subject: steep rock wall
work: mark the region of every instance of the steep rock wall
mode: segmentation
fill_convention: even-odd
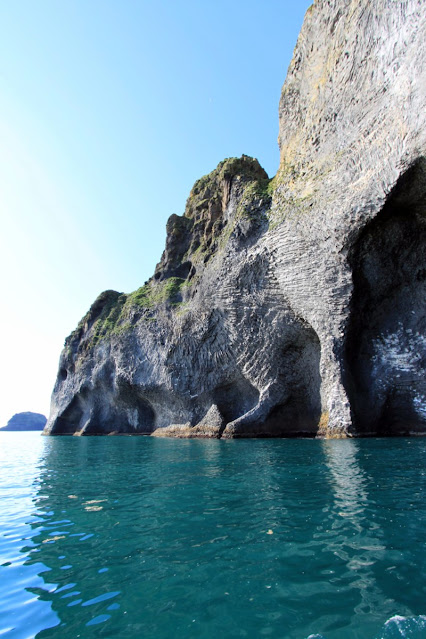
[[[61,358],[46,434],[72,434],[130,433],[203,437],[290,436],[329,436],[417,433],[426,432],[425,342],[426,202],[425,52],[426,24],[424,2],[384,0],[319,0],[308,10],[283,90],[279,108],[281,165],[272,181],[255,160],[247,157],[228,159],[194,185],[183,216],[173,216],[168,220],[166,248],[152,279],[130,296],[110,291],[101,294],[66,343]]]

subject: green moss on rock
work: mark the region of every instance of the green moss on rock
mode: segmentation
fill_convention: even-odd
[[[195,274],[199,263],[205,264],[215,252],[226,245],[238,220],[242,217],[252,220],[263,219],[263,210],[271,205],[271,181],[256,159],[244,155],[240,158],[228,158],[219,163],[216,169],[196,182],[187,201],[184,216],[172,215],[167,222],[167,233],[166,248],[153,278],[143,286],[128,295],[114,291],[105,291],[99,295],[76,329],[67,339],[65,345],[69,357],[89,350],[103,339],[120,335],[130,330],[138,319],[152,319],[156,309],[163,306],[173,309],[183,303],[182,295],[183,289],[192,285],[196,278]],[[227,219],[225,215],[231,196],[231,187],[240,204],[232,219]]]

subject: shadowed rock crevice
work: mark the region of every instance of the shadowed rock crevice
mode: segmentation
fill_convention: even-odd
[[[313,328],[301,321],[292,331],[291,335],[282,351],[279,369],[275,371],[275,381],[261,392],[257,403],[252,409],[227,424],[224,433],[225,437],[286,437],[303,436],[312,437],[317,434],[321,415],[321,387],[320,364],[321,348],[319,339]]]
[[[77,429],[77,434],[86,435],[127,434],[151,434],[154,429],[155,419],[155,414],[152,408],[148,402],[140,398],[135,394],[132,401],[124,404],[118,399],[114,405],[108,404],[102,399],[96,403],[90,412],[90,416],[88,420],[80,419],[80,429]]]
[[[401,177],[378,216],[363,229],[350,256],[354,286],[351,317],[348,333],[346,355],[348,375],[346,381],[357,431],[367,434],[387,435],[426,431],[426,325],[425,312],[426,290],[426,161],[421,159]]]
[[[74,396],[69,405],[57,419],[55,425],[55,434],[99,435],[118,434],[151,434],[155,428],[156,417],[155,412],[150,402],[142,396],[139,388],[121,380],[114,389],[106,379],[100,379],[94,389],[82,388],[80,392]]]
[[[144,395],[142,391],[138,386],[120,378],[116,379],[116,394],[113,404],[118,407],[123,416],[123,432],[142,434],[149,434],[155,429],[156,415],[155,411],[151,403]]]
[[[213,399],[225,421],[230,422],[240,417],[249,411],[257,404],[259,397],[259,392],[245,377],[240,377],[229,383],[223,385],[217,388],[213,392]]]
[[[83,401],[80,395],[75,395],[67,407],[56,420],[55,427],[55,434],[64,435],[74,434],[81,426],[82,418],[83,420],[84,408]]]
[[[317,435],[321,413],[321,398],[320,394],[321,386],[320,364],[321,348],[319,339],[312,327],[304,324],[298,341],[286,350],[283,354],[283,371],[279,374],[287,391],[287,398],[281,403],[276,404],[269,413],[264,424],[265,431],[275,436],[313,436]]]
[[[120,433],[135,434],[150,434],[155,428],[156,415],[151,403],[145,398],[138,387],[126,381],[119,378],[116,382],[114,390],[101,386],[97,391],[90,421],[84,428],[83,434],[87,435],[98,434]]]

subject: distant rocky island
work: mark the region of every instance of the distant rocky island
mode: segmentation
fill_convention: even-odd
[[[279,108],[280,168],[271,180],[255,158],[228,158],[194,184],[182,216],[172,215],[168,221],[166,247],[152,278],[131,295],[108,290],[100,295],[66,341],[52,398],[52,410],[44,433],[88,435],[124,433],[187,437],[338,437],[426,433],[426,4],[416,0],[316,0],[307,12],[283,88]]]
[[[41,414],[32,412],[22,412],[14,415],[9,420],[6,425],[0,429],[2,431],[42,431],[46,424],[47,420],[45,416]]]

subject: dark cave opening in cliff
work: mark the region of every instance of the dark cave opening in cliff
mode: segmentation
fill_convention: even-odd
[[[228,423],[240,417],[249,411],[257,404],[259,397],[259,392],[248,380],[241,376],[231,382],[216,388],[213,393],[213,399],[224,419]]]
[[[57,418],[55,430],[55,434],[63,435],[74,434],[77,425],[79,425],[82,419],[84,412],[81,396],[75,395],[68,406],[63,412],[61,416]]]
[[[277,402],[271,409],[262,426],[265,435],[273,437],[313,437],[317,435],[321,413],[321,398],[320,393],[321,385],[320,364],[321,350],[320,341],[315,330],[305,322],[299,325],[294,341],[283,350],[281,367],[278,377],[283,388],[288,389],[285,400]]]
[[[265,431],[263,436],[278,437],[284,438],[287,437],[314,437],[317,435],[319,422],[321,413],[319,404],[312,411],[312,406],[307,395],[303,394],[297,396],[297,394],[282,404],[277,404],[269,413],[263,425]]]
[[[137,386],[122,380],[118,380],[117,386],[118,394],[117,401],[118,413],[115,418],[115,429],[121,432],[137,434],[150,434],[155,428],[156,414],[151,402],[142,394]]]
[[[122,434],[149,435],[155,428],[155,412],[149,403],[136,397],[132,402],[124,405],[120,403],[113,407],[107,405],[97,407],[93,412],[82,434],[87,435]]]
[[[368,435],[398,435],[426,431],[426,327],[425,312],[426,290],[426,160],[422,158],[403,174],[390,194],[382,210],[361,232],[349,256],[353,279],[353,292],[345,355],[345,383],[350,401],[356,433]]]
[[[126,380],[119,379],[116,384],[114,396],[112,397],[110,388],[105,388],[101,385],[96,388],[90,408],[84,424],[80,423],[80,428],[83,428],[82,435],[128,434],[149,435],[155,428],[156,415],[151,403],[141,395],[140,390]]]

